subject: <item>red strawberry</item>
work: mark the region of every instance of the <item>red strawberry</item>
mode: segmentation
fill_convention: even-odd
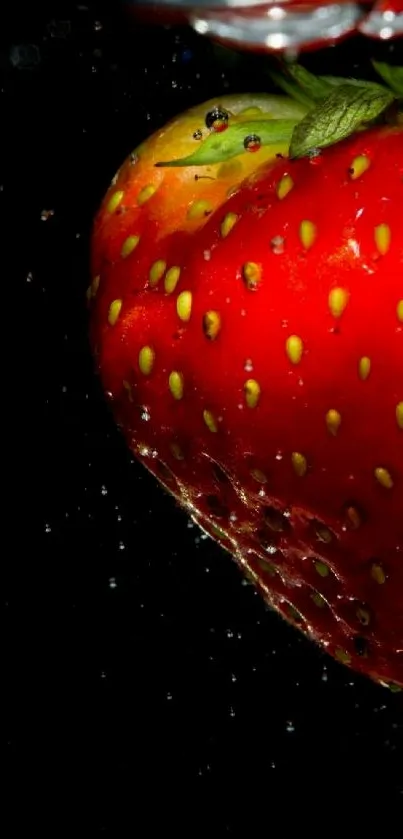
[[[242,153],[230,159],[204,165],[168,168],[155,166],[159,162],[183,157],[199,152],[204,140],[210,135],[228,130],[228,137],[237,126],[242,126],[242,138],[248,138],[250,122],[258,118],[263,125],[278,119],[296,122],[307,113],[307,107],[286,96],[259,94],[225,95],[218,100],[210,100],[190,109],[172,120],[143,143],[128,157],[114,177],[102,203],[95,222],[92,258],[93,287],[87,292],[90,297],[97,289],[100,274],[106,282],[112,270],[115,284],[117,280],[118,264],[122,266],[122,280],[135,268],[141,287],[146,287],[149,277],[149,250],[151,242],[159,241],[170,234],[175,234],[170,241],[170,252],[164,254],[164,262],[169,257],[174,258],[177,252],[182,255],[184,237],[201,227],[214,210],[225,200],[229,191],[254,170],[259,164],[274,158],[276,154],[288,152],[289,134],[270,145],[259,145],[257,154],[250,153],[256,150],[251,134],[251,142],[247,148],[241,147]],[[142,255],[146,257],[147,270],[142,274]],[[158,277],[158,265],[154,274]]]
[[[360,132],[312,156],[265,165],[238,189],[189,240],[172,294],[160,283],[140,291],[138,274],[127,272],[123,296],[110,270],[92,316],[102,382],[112,398],[114,412],[131,448],[204,529],[228,549],[261,590],[269,603],[343,662],[393,687],[403,684],[403,242],[401,218],[403,207],[403,127],[379,127]],[[158,259],[165,242],[156,242],[148,261]],[[103,252],[102,232],[96,246]]]

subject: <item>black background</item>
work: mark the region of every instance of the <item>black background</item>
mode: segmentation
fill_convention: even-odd
[[[20,818],[28,817],[32,829],[75,833],[150,836],[156,826],[175,835],[259,836],[273,828],[273,821],[290,826],[293,813],[301,824],[327,830],[334,817],[350,807],[357,818],[378,809],[386,830],[392,810],[403,813],[402,706],[400,697],[357,676],[328,658],[270,612],[243,579],[231,559],[197,531],[173,502],[128,455],[103,401],[88,349],[85,292],[88,282],[89,235],[93,214],[116,169],[138,142],[184,108],[226,91],[268,89],[264,58],[226,53],[187,30],[130,27],[117,3],[73,2],[15,3],[1,12],[1,161],[3,332],[7,342],[3,351],[3,464],[10,452],[12,466],[4,472],[6,522],[3,528],[3,634],[2,676],[6,707],[3,713],[9,823],[5,835],[15,835]],[[369,55],[399,60],[397,47],[371,45],[358,39],[308,57],[308,64],[325,72],[350,71],[370,75]]]

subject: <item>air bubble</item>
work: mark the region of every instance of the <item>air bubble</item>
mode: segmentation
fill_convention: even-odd
[[[246,151],[254,152],[258,151],[261,147],[261,139],[257,134],[252,134],[244,138],[243,144]]]

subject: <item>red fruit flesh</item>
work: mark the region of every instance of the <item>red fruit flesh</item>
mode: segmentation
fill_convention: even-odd
[[[112,397],[114,413],[133,452],[212,536],[232,553],[240,565],[253,578],[268,602],[343,662],[383,682],[403,685],[403,241],[401,217],[403,209],[403,130],[387,128],[362,132],[312,159],[280,162],[261,168],[211,216],[202,229],[184,239],[174,235],[156,243],[144,259],[143,270],[172,251],[181,275],[172,294],[165,291],[163,281],[139,291],[139,276],[116,265],[102,284],[93,309],[93,337],[103,384]],[[116,323],[107,323],[112,300],[122,302]]]

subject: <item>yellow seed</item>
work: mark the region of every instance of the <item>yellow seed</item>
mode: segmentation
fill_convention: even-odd
[[[158,283],[161,278],[164,274],[166,270],[166,262],[161,259],[154,262],[149,272],[149,285],[154,288]]]
[[[367,626],[370,624],[371,620],[371,615],[368,609],[364,607],[360,606],[356,609],[356,616],[359,621],[363,626]]]
[[[146,376],[150,375],[152,371],[154,365],[155,357],[155,352],[152,347],[147,345],[142,347],[139,353],[138,360],[139,368],[142,374]]]
[[[290,335],[286,342],[286,352],[289,359],[294,365],[298,364],[301,360],[303,352],[303,344],[301,338],[295,335]]]
[[[232,212],[228,212],[225,216],[221,224],[220,231],[223,238],[227,237],[230,232],[233,228],[238,220],[238,215]]]
[[[290,192],[294,185],[292,177],[288,174],[285,174],[280,180],[277,185],[276,190],[277,195],[280,200],[286,197],[286,195]]]
[[[340,287],[336,287],[330,291],[329,295],[328,300],[329,307],[332,314],[335,318],[339,318],[343,313],[345,309],[348,302],[349,296],[348,292],[344,289]]]
[[[147,202],[155,193],[157,188],[154,184],[148,184],[141,189],[137,197],[137,204],[140,206]]]
[[[300,239],[303,246],[307,250],[311,248],[316,238],[317,234],[317,229],[315,224],[311,221],[307,220],[303,220],[300,225],[299,234]]]
[[[293,467],[295,472],[299,477],[303,477],[307,471],[307,461],[304,455],[298,452],[293,452],[291,458]]]
[[[346,515],[349,524],[351,528],[355,530],[359,528],[362,524],[362,520],[359,512],[355,507],[350,505],[346,509]]]
[[[371,367],[371,361],[369,357],[363,356],[359,361],[358,370],[359,376],[362,381],[365,381],[368,377],[370,373]]]
[[[333,539],[333,535],[329,528],[317,521],[315,530],[317,539],[322,542],[329,544]]]
[[[211,340],[215,340],[217,337],[221,329],[221,316],[217,311],[211,310],[205,313],[203,317],[203,330],[206,337]]]
[[[245,400],[248,407],[251,408],[255,408],[259,402],[261,391],[260,385],[255,379],[250,379],[245,382],[244,387]]]
[[[131,254],[135,249],[139,243],[141,237],[137,235],[129,235],[124,242],[121,248],[121,254],[122,258],[125,258]]]
[[[233,184],[239,182],[241,179],[243,169],[242,162],[238,159],[230,159],[232,160],[225,161],[220,165],[217,174],[217,179],[232,180]]]
[[[132,388],[129,382],[125,380],[123,380],[123,386],[125,390],[127,393],[128,398],[130,402],[133,402]]]
[[[87,290],[87,299],[90,300],[90,299],[95,297],[98,291],[100,283],[100,275],[96,275],[92,281],[90,285]]]
[[[169,388],[172,395],[176,400],[181,400],[183,396],[184,388],[184,381],[183,376],[180,372],[172,371],[169,376]]]
[[[394,483],[391,475],[389,471],[383,467],[379,467],[374,470],[374,474],[376,479],[383,488],[388,489],[393,488]]]
[[[215,433],[218,431],[218,426],[215,418],[212,412],[208,410],[204,410],[203,413],[203,418],[206,425],[210,432]]]
[[[367,155],[358,155],[353,161],[351,165],[350,172],[350,176],[353,181],[358,178],[370,168],[371,162]]]
[[[256,290],[262,278],[262,268],[259,264],[252,262],[248,262],[243,265],[242,270],[242,274],[245,285],[248,290]]]
[[[317,572],[322,578],[326,578],[329,574],[330,573],[329,568],[324,562],[317,560],[319,561],[315,561],[314,565],[315,569]]]
[[[255,468],[251,470],[250,469],[250,474],[253,479],[262,484],[268,483],[267,482],[267,477],[264,472],[263,472],[259,469]]]
[[[341,415],[336,409],[332,409],[327,412],[326,417],[326,424],[329,431],[333,436],[336,436],[340,427],[341,423]]]
[[[400,322],[403,322],[403,299],[398,302],[396,311],[397,313],[397,317]]]
[[[184,454],[180,446],[177,442],[174,442],[170,444],[170,450],[173,456],[176,460],[183,460],[184,458]]]
[[[317,606],[320,608],[324,608],[327,604],[325,599],[321,594],[317,592],[314,592],[311,594],[311,598],[315,604]]]
[[[399,429],[403,430],[403,401],[402,401],[397,404],[396,409],[396,418]]]
[[[371,566],[371,576],[375,582],[382,585],[386,582],[386,575],[384,569],[380,563],[374,562]]]
[[[339,647],[335,649],[335,656],[338,661],[344,664],[348,664],[351,663],[351,657],[348,652]]]
[[[188,210],[187,215],[188,220],[197,220],[201,219],[210,215],[213,209],[211,202],[204,199],[200,199],[193,202],[190,206]]]
[[[111,326],[115,325],[119,317],[122,306],[122,300],[116,298],[110,305],[108,315],[108,321]]]
[[[164,285],[165,291],[169,294],[173,293],[178,283],[181,271],[180,267],[176,266],[172,266],[166,273],[164,281]]]
[[[383,223],[375,227],[374,233],[375,243],[378,251],[381,255],[385,255],[388,251],[390,247],[391,239],[391,232],[390,227],[386,224]]]
[[[176,307],[178,316],[182,321],[186,322],[190,320],[192,307],[192,293],[186,290],[179,294],[176,303]]]
[[[124,192],[120,190],[113,193],[107,204],[106,208],[109,213],[113,213],[117,209],[121,202],[124,196]]]

